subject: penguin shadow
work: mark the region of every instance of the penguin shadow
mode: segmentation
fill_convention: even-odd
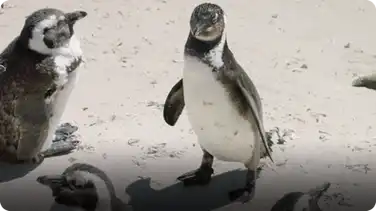
[[[211,182],[205,186],[185,187],[180,182],[159,190],[156,190],[150,187],[151,181],[150,177],[138,180],[128,186],[125,191],[129,196],[130,198],[128,205],[132,206],[132,211],[152,211],[156,210],[173,211],[179,210],[180,211],[190,210],[201,211],[206,211],[220,208],[232,203],[228,197],[228,192],[237,187],[242,187],[244,184],[244,179],[246,174],[246,170],[236,170],[228,172],[219,175],[213,176]]]
[[[110,210],[107,211],[133,211],[131,207],[127,204],[125,203],[120,199],[116,197],[114,204],[114,207]],[[72,207],[62,205],[54,201],[50,207],[49,211],[63,211],[72,210]]]
[[[1,168],[0,175],[0,183],[10,182],[11,181],[16,179],[21,178],[25,176],[38,167],[41,164],[19,164],[15,165],[7,163],[1,162],[0,163],[0,170]]]

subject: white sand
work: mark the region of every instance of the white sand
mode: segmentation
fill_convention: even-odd
[[[176,177],[197,167],[201,159],[201,151],[184,112],[175,127],[169,127],[163,120],[161,107],[169,90],[182,75],[182,54],[188,31],[188,23],[192,9],[202,1],[194,0],[71,0],[64,1],[50,0],[27,1],[22,0],[10,0],[11,8],[6,8],[0,16],[1,50],[20,32],[26,16],[35,10],[46,6],[59,8],[65,11],[80,9],[88,12],[88,16],[76,25],[76,32],[81,39],[87,62],[79,69],[81,76],[63,118],[63,122],[68,121],[78,125],[82,143],[91,146],[93,150],[83,150],[61,157],[45,160],[43,164],[26,176],[0,185],[0,200],[4,207],[13,210],[19,210],[29,202],[21,200],[33,191],[33,197],[38,200],[47,199],[53,202],[50,191],[35,182],[37,176],[47,173],[60,173],[71,164],[72,158],[77,162],[85,162],[95,165],[108,173],[116,186],[119,197],[130,200],[124,189],[140,177],[151,177],[151,187],[157,190],[141,190],[142,182],[134,184],[128,190],[136,204],[135,210],[142,210],[141,205],[153,201],[166,205],[182,203],[191,204],[205,203],[204,199],[209,200],[207,209],[226,210],[250,210],[254,207],[263,206],[263,210],[270,210],[273,202],[289,191],[303,191],[327,181],[333,182],[331,192],[341,192],[351,199],[346,201],[357,206],[364,202],[359,196],[360,191],[375,191],[375,152],[376,130],[374,126],[376,115],[376,92],[350,86],[354,76],[372,73],[376,64],[376,8],[366,0],[260,0],[212,1],[221,5],[228,15],[228,39],[230,47],[239,61],[255,83],[263,99],[265,127],[269,129],[276,127],[294,130],[293,140],[288,139],[286,145],[275,145],[273,155],[277,165],[272,165],[274,169],[266,168],[258,181],[257,194],[251,203],[244,205],[226,203],[226,192],[243,184],[243,174],[225,175],[215,180],[209,188],[183,189],[180,184],[168,187],[176,183]],[[243,168],[241,164],[215,161],[215,175],[239,168]],[[353,210],[347,207],[336,207],[334,201],[330,207],[323,210]],[[157,147],[154,154],[146,155],[151,146]],[[367,164],[371,170],[366,174],[362,165]],[[372,208],[374,202],[368,200],[366,207]],[[346,165],[361,164],[351,170]],[[28,188],[28,192],[19,192],[24,188]],[[165,210],[156,206],[153,210]],[[308,68],[300,68],[304,63]],[[138,143],[128,144],[134,140]],[[350,42],[349,48],[344,47]]]

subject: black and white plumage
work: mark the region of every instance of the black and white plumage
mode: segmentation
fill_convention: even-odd
[[[70,143],[65,143],[54,148],[50,148],[57,128],[70,95],[77,80],[77,73],[76,68],[80,65],[82,58],[82,52],[79,41],[75,35],[73,27],[77,21],[85,17],[87,13],[83,11],[77,11],[69,13],[65,13],[57,9],[47,8],[33,12],[26,20],[20,35],[16,37],[0,55],[0,67],[2,71],[0,75],[0,160],[13,163],[18,162],[25,162],[40,163],[43,159],[42,150],[49,150],[49,154],[59,154],[75,147]]]
[[[354,80],[353,79],[352,86],[357,87],[361,87],[369,89],[376,90],[376,74],[372,74],[370,75],[362,76]]]
[[[164,110],[164,118],[167,123],[172,126],[176,123],[185,105],[187,109],[188,118],[197,136],[204,153],[200,168],[177,178],[187,185],[208,184],[213,172],[212,166],[214,157],[224,161],[245,163],[248,172],[244,188],[230,192],[230,200],[240,199],[244,202],[249,201],[253,196],[255,188],[256,174],[261,154],[266,153],[271,159],[270,150],[266,142],[266,136],[263,125],[263,118],[261,101],[255,86],[234,57],[227,43],[225,30],[226,20],[224,12],[217,4],[203,3],[195,8],[190,19],[190,32],[185,45],[183,78],[173,87],[166,99]]]
[[[330,185],[330,183],[324,183],[324,184],[304,193],[302,192],[293,192],[285,194],[282,198],[277,201],[272,208],[271,211],[322,211],[322,210],[318,204],[320,199],[324,192],[325,192],[329,189]]]
[[[50,211],[59,211],[57,210],[66,211],[70,210],[83,211],[125,211],[129,210],[126,204],[123,203],[116,195],[115,189],[109,177],[101,170],[91,165],[87,164],[76,163],[69,167],[60,175],[46,175],[38,177],[37,180],[40,184],[47,186],[51,189],[55,202]]]

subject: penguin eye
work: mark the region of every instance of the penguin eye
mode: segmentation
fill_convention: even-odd
[[[65,21],[61,20],[57,22],[57,26],[59,27],[63,25],[64,25]]]

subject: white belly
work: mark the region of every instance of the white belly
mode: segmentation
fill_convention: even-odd
[[[72,92],[78,79],[78,73],[76,70],[68,75],[65,71],[65,74],[61,69],[59,73],[60,76],[57,82],[58,86],[59,86],[56,92],[46,101],[52,109],[51,111],[53,114],[49,121],[49,129],[47,138],[43,146],[42,150],[48,149],[51,145],[55,135],[55,132],[59,125],[60,121]],[[61,91],[60,88],[62,86],[64,87]]]
[[[251,123],[239,115],[238,111],[233,106],[228,97],[226,91],[220,83],[216,81],[210,67],[190,57],[186,57],[183,76],[184,88],[184,96],[187,110],[188,118],[197,136],[201,147],[220,160],[246,163],[252,158],[255,142],[259,137],[257,133],[253,132]]]

